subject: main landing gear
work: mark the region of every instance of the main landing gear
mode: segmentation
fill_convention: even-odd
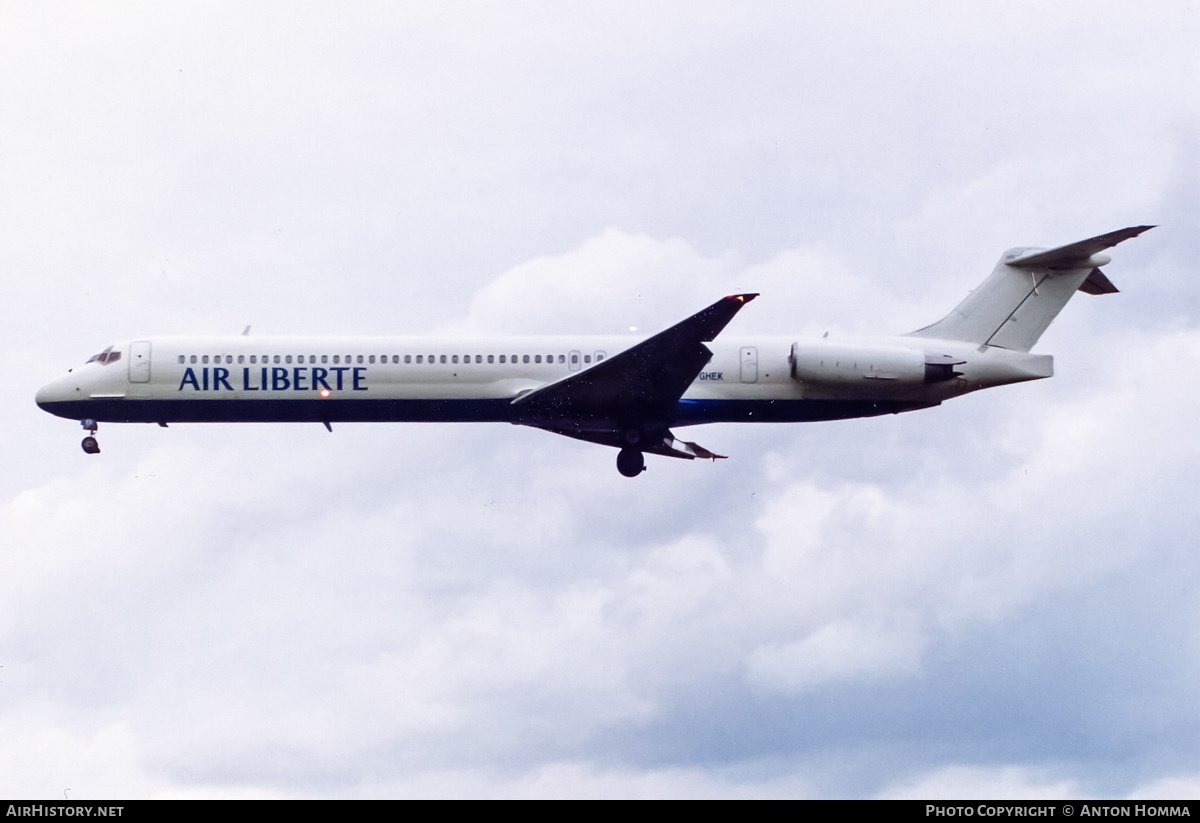
[[[643,453],[637,449],[631,448],[624,448],[619,451],[617,458],[617,467],[619,472],[626,477],[635,477],[645,470],[645,462]]]
[[[92,419],[86,419],[81,421],[81,425],[83,429],[89,432],[89,435],[83,438],[81,445],[84,452],[88,454],[98,454],[100,450],[98,443],[94,435],[98,429],[98,425],[96,421]]]

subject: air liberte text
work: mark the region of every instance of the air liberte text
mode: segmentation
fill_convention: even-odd
[[[367,391],[365,383],[367,367],[287,367],[276,367],[253,369],[246,367],[242,368],[241,387],[235,388],[230,381],[230,370],[220,367],[199,369],[199,374],[191,367],[186,368],[178,390],[182,391],[189,385],[193,391],[301,391],[340,390]]]

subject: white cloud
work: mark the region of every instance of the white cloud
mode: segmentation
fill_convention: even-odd
[[[727,293],[728,264],[704,258],[682,240],[657,241],[643,235],[631,235],[611,228],[566,254],[540,258],[516,266],[480,290],[472,300],[467,320],[452,329],[464,333],[578,333],[582,329],[592,333],[624,333],[632,326],[652,334],[672,312],[682,312],[681,319],[699,308],[697,301],[712,301]]]
[[[467,318],[450,324],[443,331],[454,334],[602,333],[622,334],[635,327],[643,335],[655,333],[726,294],[753,291],[763,296],[738,319],[739,327],[757,332],[794,334],[813,338],[831,330],[859,334],[896,334],[925,325],[944,315],[955,303],[931,304],[917,286],[907,293],[883,271],[873,282],[851,271],[835,253],[817,247],[782,250],[761,263],[741,264],[730,256],[709,258],[680,238],[659,240],[610,228],[563,254],[539,258],[513,267],[474,295]],[[959,283],[962,289],[981,281],[988,270],[982,270]]]
[[[879,798],[920,800],[951,799],[965,799],[1061,800],[1114,797],[1112,793],[1090,791],[1076,780],[1057,774],[1060,769],[1017,766],[981,766],[953,765],[938,769],[915,780],[890,787],[879,794]],[[1200,794],[1200,785],[1195,777],[1177,776],[1164,778],[1140,785],[1131,792],[1120,795],[1129,800],[1163,799],[1167,800],[1196,799]]]
[[[1131,800],[1166,799],[1180,799],[1193,800],[1200,799],[1200,775],[1182,775],[1162,778],[1140,786],[1126,796]]]
[[[1200,440],[1190,422],[1200,408],[1200,398],[1189,384],[1171,378],[1179,365],[1200,365],[1200,336],[1193,332],[1149,340],[1128,337],[1117,345],[1100,382],[1058,402],[1043,402],[1025,418],[1005,420],[989,436],[992,447],[1006,447],[1020,456],[1017,464],[1006,472],[965,483],[953,473],[938,477],[912,476],[901,484],[792,482],[772,494],[757,525],[764,538],[763,581],[757,592],[774,587],[781,614],[791,617],[785,637],[756,649],[749,659],[748,677],[755,683],[790,692],[833,680],[911,673],[918,669],[923,651],[945,633],[979,620],[996,621],[1049,592],[1078,587],[1116,570],[1154,561],[1157,539],[1178,540],[1176,529],[1146,534],[1144,506],[1166,518],[1177,517],[1187,495]],[[796,605],[785,606],[784,591]]]
[[[881,675],[912,674],[917,670],[924,644],[919,632],[905,626],[860,625],[850,621],[840,620],[822,626],[801,640],[780,645],[758,647],[749,656],[747,676],[751,683],[786,693],[798,693],[811,687],[848,680],[859,681]]]
[[[879,798],[922,800],[946,799],[1051,800],[1075,799],[1081,797],[1081,789],[1075,781],[1055,775],[1048,770],[1018,766],[984,767],[952,765],[923,776],[916,781],[892,787],[880,793]]]

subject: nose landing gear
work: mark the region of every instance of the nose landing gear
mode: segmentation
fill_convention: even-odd
[[[96,421],[91,419],[84,419],[81,423],[82,428],[90,433],[89,435],[83,438],[81,445],[84,452],[88,454],[98,454],[100,450],[98,443],[94,435],[98,429],[98,425]]]

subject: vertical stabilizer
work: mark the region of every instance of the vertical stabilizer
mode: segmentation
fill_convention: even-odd
[[[934,324],[913,332],[909,336],[961,341],[1018,351],[1029,351],[1075,292],[1081,290],[1091,294],[1113,293],[1117,290],[1098,268],[1111,260],[1102,251],[1153,227],[1138,225],[1050,250],[1014,248],[1004,254],[989,277],[973,291],[948,315]]]

